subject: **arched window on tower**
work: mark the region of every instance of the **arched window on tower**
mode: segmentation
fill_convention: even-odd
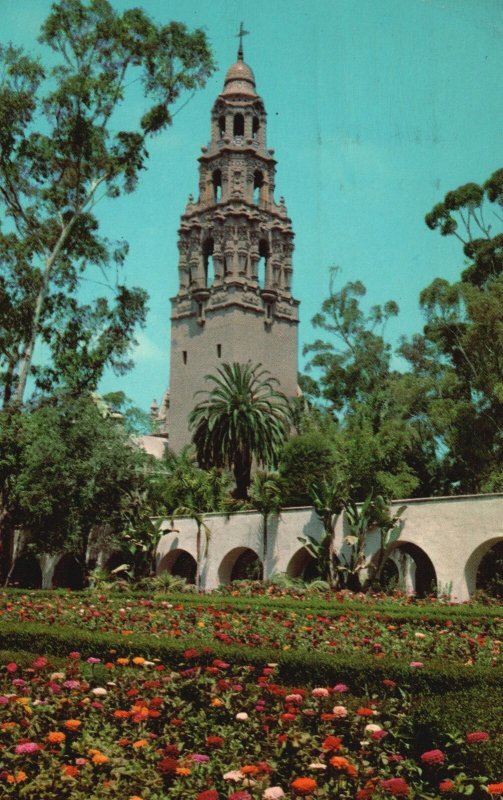
[[[219,202],[221,198],[222,182],[222,174],[220,169],[218,169],[213,172],[212,180],[213,184],[214,199],[215,203]]]
[[[252,125],[252,137],[254,140],[257,139],[260,126],[260,122],[258,117],[254,116],[253,118]]]
[[[203,246],[203,260],[205,280],[205,287],[210,288],[214,281],[214,266],[213,262],[214,242],[213,238],[210,237],[205,240]]]
[[[269,248],[268,244],[266,240],[262,239],[259,243],[259,257],[258,268],[257,270],[259,287],[263,289],[266,285],[266,280],[267,264],[269,257]]]
[[[233,126],[233,136],[244,136],[244,117],[242,113],[238,113],[234,115]]]
[[[224,115],[220,116],[218,121],[220,138],[224,138],[226,131],[226,119]]]
[[[263,173],[259,170],[254,171],[254,186],[253,201],[257,206],[260,202],[262,194],[262,188],[264,184],[264,180]]]

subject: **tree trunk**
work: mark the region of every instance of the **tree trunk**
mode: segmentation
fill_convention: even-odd
[[[251,456],[248,452],[237,454],[234,463],[234,475],[236,483],[236,488],[233,494],[235,498],[244,500],[248,499],[248,490],[251,480],[251,471],[252,461]]]
[[[265,579],[266,571],[266,563],[268,551],[268,515],[267,513],[263,515],[263,547],[262,570],[262,581],[266,580]]]

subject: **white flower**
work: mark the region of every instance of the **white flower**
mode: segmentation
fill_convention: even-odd
[[[280,800],[285,797],[285,795],[281,787],[277,786],[273,786],[268,788],[264,790],[263,796],[263,800]]]
[[[309,764],[309,769],[318,770],[326,770],[327,768],[326,764],[323,763],[319,761],[315,762],[313,762]]]
[[[96,687],[91,690],[92,693],[96,696],[104,696],[107,694],[107,690],[103,687]]]
[[[381,726],[377,725],[379,724],[370,723],[365,726],[364,731],[366,733],[371,733],[382,730]]]
[[[242,721],[246,721],[249,719],[249,715],[245,712],[238,712],[235,717],[236,720]]]
[[[55,681],[62,680],[65,678],[65,673],[61,672],[55,672],[51,674],[50,679],[51,681]]]
[[[230,782],[240,782],[244,779],[245,775],[239,770],[233,770],[228,772],[223,775],[223,779]]]

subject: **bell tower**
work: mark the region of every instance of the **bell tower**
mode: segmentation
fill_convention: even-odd
[[[293,233],[284,200],[275,201],[275,152],[267,147],[267,120],[263,100],[257,95],[254,74],[243,58],[241,27],[237,61],[228,69],[221,94],[217,98],[211,111],[211,139],[199,158],[199,194],[196,200],[190,195],[179,229],[179,291],[172,300],[170,388],[167,421],[170,448],[177,452],[191,440],[186,418],[198,400],[193,393],[206,387],[205,376],[214,372],[224,362],[259,363],[276,377],[280,388],[289,398],[297,394],[297,348],[298,302],[291,295]]]

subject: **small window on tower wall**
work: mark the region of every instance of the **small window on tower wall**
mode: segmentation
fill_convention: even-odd
[[[182,354],[183,360],[183,364],[186,365],[187,363],[187,351],[183,351]]]
[[[217,344],[217,357],[220,358],[221,358],[222,352],[222,346],[221,344]]]

